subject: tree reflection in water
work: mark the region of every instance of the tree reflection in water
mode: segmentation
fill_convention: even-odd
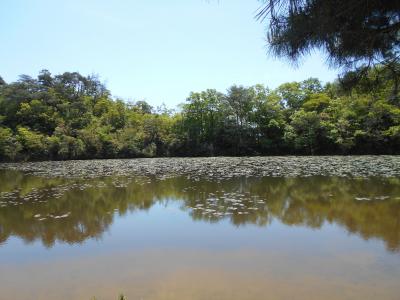
[[[193,180],[183,177],[160,179],[144,177],[108,177],[96,179],[78,179],[48,178],[31,176],[15,171],[0,171],[0,245],[11,236],[18,236],[28,243],[39,239],[46,247],[51,247],[56,242],[81,243],[90,238],[100,238],[117,216],[138,210],[148,210],[155,204],[173,200],[180,201],[182,210],[187,212],[193,219],[216,223],[223,219],[229,219],[233,225],[255,224],[259,226],[268,226],[273,219],[290,226],[304,226],[318,229],[325,223],[334,223],[346,229],[350,233],[359,235],[365,239],[376,238],[383,240],[390,251],[400,251],[400,179],[395,178],[389,179],[372,178],[368,179],[357,179],[330,177],[280,178],[269,177],[259,178],[234,178],[220,181],[200,180]]]

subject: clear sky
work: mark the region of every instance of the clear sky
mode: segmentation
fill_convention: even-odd
[[[283,82],[302,80],[314,76],[325,82],[335,79],[338,71],[327,67],[324,56],[319,53],[307,57],[299,67],[295,68],[287,61],[272,58],[267,55],[265,37],[265,26],[253,18],[261,3],[255,0],[85,0],[0,0],[0,75],[8,82],[16,80],[21,73],[36,76],[39,70],[46,69],[55,74],[67,71],[78,71],[85,75],[97,73],[115,96],[133,100],[145,100],[155,106],[164,102],[169,108],[184,102],[190,91],[199,91],[209,88],[215,88],[223,92],[232,84],[252,85],[260,82],[273,89]]]

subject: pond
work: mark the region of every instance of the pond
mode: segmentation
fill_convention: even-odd
[[[338,299],[400,299],[400,163],[397,157],[336,157],[293,158],[150,159],[28,163],[0,165],[0,299],[92,299],[116,299],[121,292],[129,299]]]

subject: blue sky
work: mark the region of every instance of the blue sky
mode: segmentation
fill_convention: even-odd
[[[287,61],[267,56],[265,37],[265,25],[255,20],[254,16],[261,3],[256,0],[143,0],[0,0],[0,75],[8,82],[16,80],[21,73],[36,76],[39,70],[48,69],[54,74],[66,71],[78,71],[85,75],[97,73],[116,97],[133,100],[146,100],[155,107],[164,102],[169,108],[183,102],[191,91],[199,91],[209,88],[215,88],[223,92],[232,84],[252,85],[260,82],[272,88],[284,82],[301,80],[316,76],[324,82],[335,79],[338,71],[327,67],[324,55],[317,52],[303,60],[299,67],[295,68]]]

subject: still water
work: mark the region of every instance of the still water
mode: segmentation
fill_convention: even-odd
[[[98,299],[116,299],[121,292],[129,299],[177,299],[400,299],[400,178],[355,179],[334,177],[260,178],[235,178],[219,180],[180,177],[160,179],[149,177],[108,177],[86,180],[38,177],[15,171],[1,170],[0,175],[0,299],[91,299],[94,295]]]

